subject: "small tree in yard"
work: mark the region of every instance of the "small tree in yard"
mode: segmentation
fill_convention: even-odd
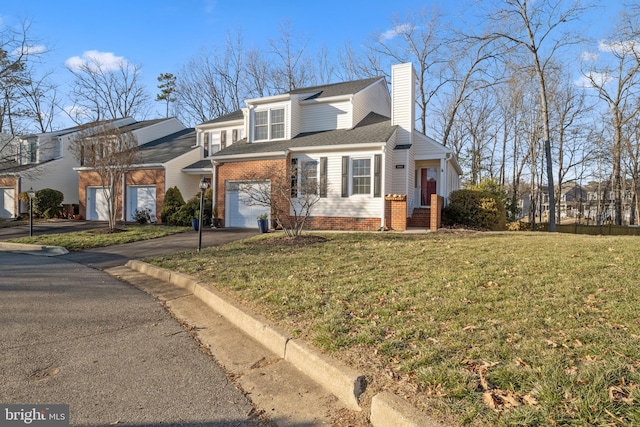
[[[245,177],[247,184],[240,184],[239,191],[247,197],[249,205],[266,207],[270,209],[271,216],[282,229],[287,237],[296,238],[301,234],[311,214],[314,207],[327,193],[327,183],[325,178],[318,179],[318,162],[313,160],[293,159],[288,170],[274,173],[269,180],[251,173]]]
[[[71,145],[71,151],[82,167],[88,168],[98,175],[104,198],[107,202],[109,229],[113,232],[116,228],[118,209],[118,201],[122,188],[122,182],[124,175],[134,162],[137,154],[137,140],[132,133],[113,126],[108,121],[107,122],[93,123],[80,132]]]

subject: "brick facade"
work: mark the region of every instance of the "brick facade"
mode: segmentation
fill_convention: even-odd
[[[393,231],[405,231],[407,228],[407,199],[406,195],[389,195],[385,197],[385,212],[386,228]]]
[[[224,163],[217,165],[217,183],[216,202],[218,213],[224,224],[226,199],[225,184],[229,181],[247,181],[268,180],[275,176],[286,177],[289,160],[288,156],[286,159],[268,160],[254,160],[243,162]],[[379,230],[381,226],[381,218],[334,217],[314,216],[308,220],[305,228],[312,230],[338,230],[371,231]],[[275,203],[286,204],[288,210],[288,199],[284,197]]]
[[[160,213],[164,199],[165,189],[165,172],[163,168],[157,169],[147,169],[130,171],[126,173],[125,181],[127,186],[134,185],[155,185],[156,189],[156,221],[161,223],[161,217]],[[82,219],[86,219],[87,207],[86,198],[87,187],[92,187],[101,186],[101,182],[99,174],[93,171],[82,171],[78,173],[79,183],[79,214]],[[122,189],[120,189],[116,202],[117,206],[117,219],[123,218],[122,212],[123,208],[122,203]]]

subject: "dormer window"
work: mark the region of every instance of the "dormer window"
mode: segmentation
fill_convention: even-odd
[[[254,128],[254,141],[274,139],[283,139],[285,136],[285,112],[284,108],[277,108],[279,109],[274,109],[258,111],[255,112],[254,121],[255,121]]]

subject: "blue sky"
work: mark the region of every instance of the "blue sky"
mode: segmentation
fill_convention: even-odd
[[[270,38],[277,38],[279,25],[285,20],[290,20],[295,32],[311,39],[311,52],[315,52],[315,47],[323,45],[330,51],[335,51],[350,41],[355,49],[373,33],[386,31],[392,27],[393,16],[404,17],[408,12],[435,7],[454,22],[458,13],[468,2],[461,0],[394,0],[288,0],[257,1],[213,0],[118,0],[104,1],[82,0],[2,0],[0,7],[0,24],[8,27],[26,19],[32,22],[30,33],[51,48],[43,67],[53,72],[62,93],[68,90],[71,74],[65,67],[65,62],[74,57],[82,57],[87,51],[95,51],[123,58],[142,67],[143,77],[153,97],[157,92],[157,76],[164,72],[175,72],[203,49],[212,45],[223,46],[227,32],[240,27],[247,47],[264,47]],[[583,25],[594,38],[602,37],[623,4],[623,0],[601,0],[602,7],[595,9]]]

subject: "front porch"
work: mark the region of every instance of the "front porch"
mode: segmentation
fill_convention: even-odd
[[[386,228],[392,231],[406,231],[407,227],[418,228],[425,228],[434,231],[441,227],[441,214],[444,203],[444,198],[436,194],[431,194],[431,203],[429,207],[414,207],[408,217],[407,203],[407,199],[406,195],[389,195],[385,197],[385,218]]]

